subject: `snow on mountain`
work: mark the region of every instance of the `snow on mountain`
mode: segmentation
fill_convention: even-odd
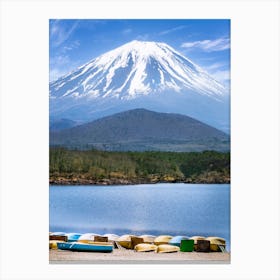
[[[224,101],[228,95],[226,89],[197,65],[165,43],[133,41],[106,53],[81,66],[76,70],[50,83],[50,115],[56,117],[64,117],[77,120],[90,120],[127,109],[131,109],[139,107],[166,112],[177,112],[196,117],[204,122],[205,105],[213,107],[205,110],[217,115],[214,104],[220,104],[217,109],[224,111]],[[211,123],[212,118],[210,113],[210,117],[206,116],[206,122]]]

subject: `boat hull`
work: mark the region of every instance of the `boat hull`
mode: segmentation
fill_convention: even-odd
[[[56,244],[61,243],[65,243],[65,241],[59,240],[50,240],[49,243],[49,249],[56,249],[54,250],[58,249],[58,245]]]
[[[169,240],[168,244],[180,247],[181,243],[182,240],[186,240],[190,239],[186,236],[174,236],[173,238]]]
[[[193,236],[188,239],[194,240],[194,250],[197,251],[197,241],[200,240],[205,240],[205,237],[203,236]]]
[[[73,243],[58,243],[57,245],[58,249],[65,250],[75,251],[92,252],[112,252],[113,250],[113,245],[111,244],[92,244],[94,243],[89,244],[76,242],[71,242]]]
[[[179,250],[181,249],[177,246],[166,244],[161,244],[163,245],[159,245],[157,249],[157,253],[173,253],[181,251]]]
[[[218,237],[207,237],[206,240],[210,241],[210,250],[214,252],[220,252],[225,250],[226,244],[226,240],[224,238]]]
[[[117,241],[118,244],[124,248],[129,249],[133,249],[132,246],[133,245],[132,242],[131,238],[134,237],[138,237],[134,235],[122,235],[122,237],[121,235]]]
[[[172,239],[172,236],[166,235],[161,235],[157,237],[154,239],[154,244],[157,245],[168,244],[171,239]]]
[[[144,252],[157,251],[157,246],[152,244],[142,243],[138,244],[134,247],[134,249],[137,253],[138,252]]]

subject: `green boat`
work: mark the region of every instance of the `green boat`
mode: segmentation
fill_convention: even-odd
[[[87,243],[73,242],[69,242],[71,243],[57,243],[57,245],[58,249],[63,250],[77,251],[90,252],[112,252],[114,247],[112,244],[105,242],[93,242],[89,244]]]

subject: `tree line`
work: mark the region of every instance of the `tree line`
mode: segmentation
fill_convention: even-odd
[[[96,150],[89,150],[85,151],[54,147],[50,149],[49,163],[50,183],[53,184],[80,184],[94,184],[103,183],[110,184],[127,183],[174,182],[229,183],[230,179],[230,153],[225,153],[213,151],[195,152],[160,152],[156,151],[136,152],[112,152]]]

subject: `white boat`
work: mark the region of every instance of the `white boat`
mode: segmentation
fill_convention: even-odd
[[[154,243],[155,245],[168,244],[171,239],[172,239],[172,236],[168,235],[161,235],[159,236],[154,239]]]
[[[157,251],[159,253],[169,253],[178,252],[180,251],[180,247],[172,245],[166,244],[162,244],[158,246]]]
[[[137,244],[134,248],[135,251],[140,252],[144,252],[157,251],[158,246],[153,244],[143,243],[139,243],[141,244]]]

